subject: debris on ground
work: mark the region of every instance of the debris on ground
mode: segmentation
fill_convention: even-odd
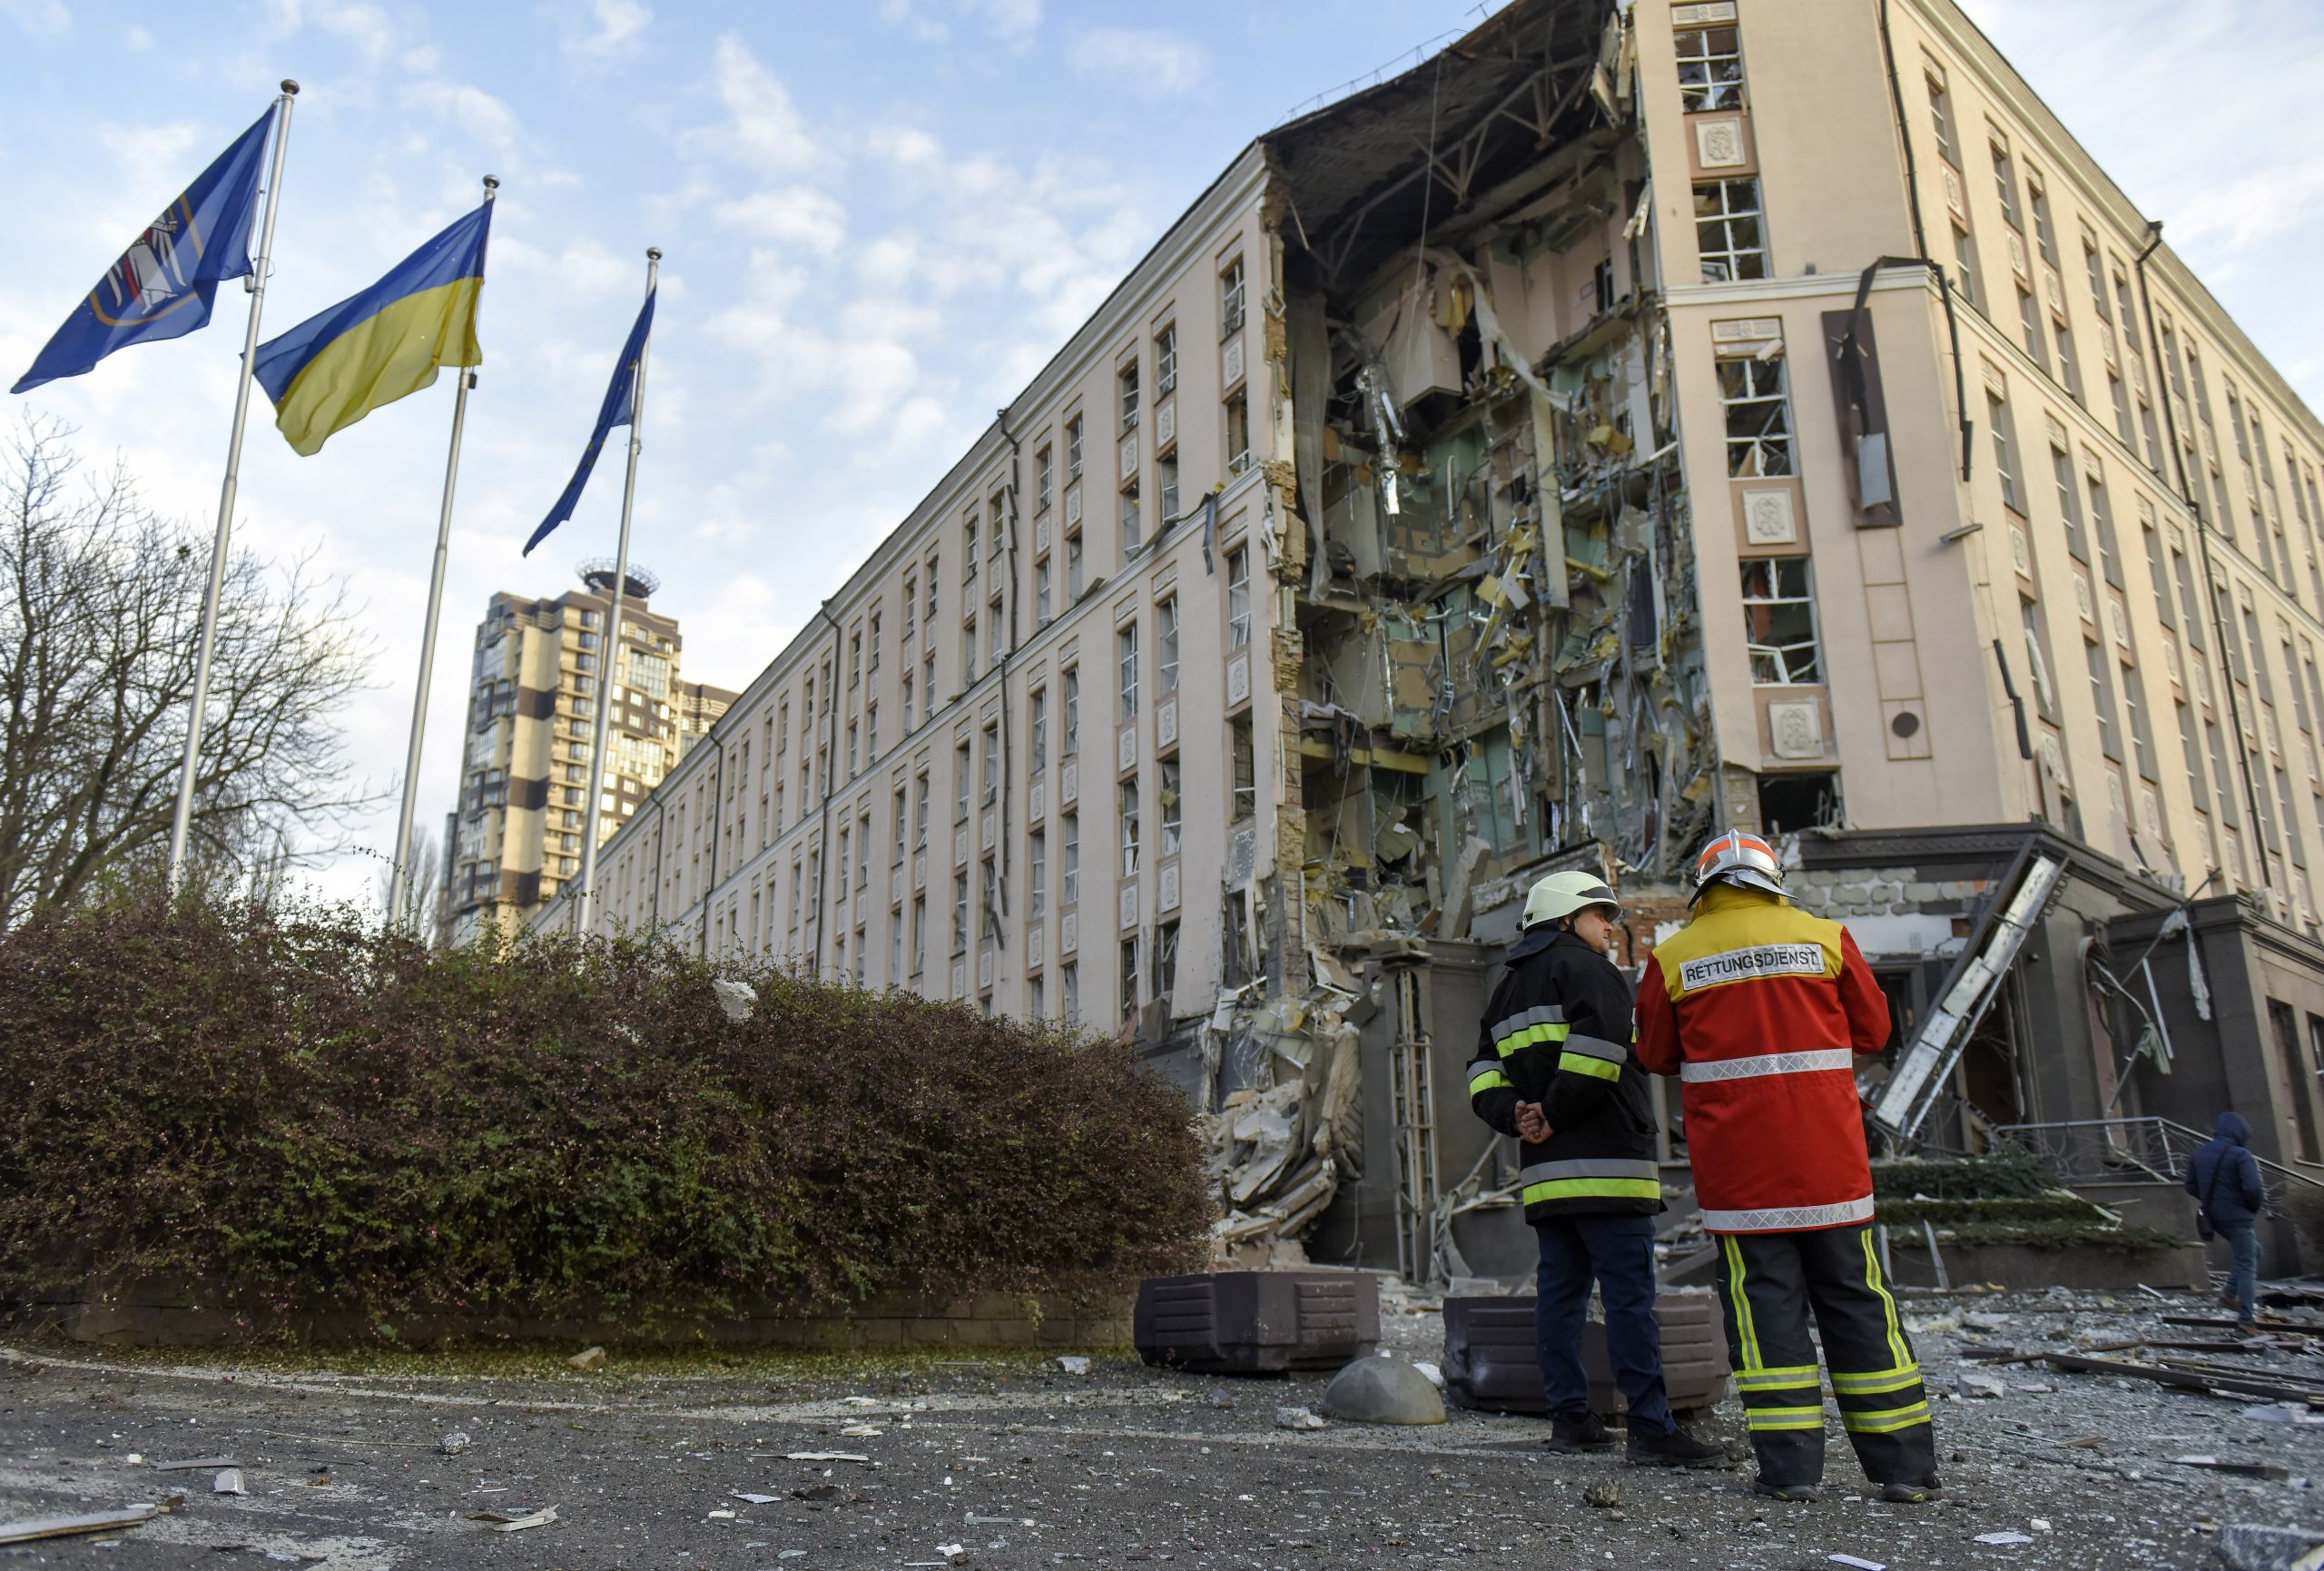
[[[2213,1544],[2213,1552],[2229,1571],[2316,1571],[2324,1566],[2324,1536],[2310,1531],[2239,1524],[2221,1527]]]
[[[1091,1359],[1085,1356],[1059,1356],[1056,1361],[1065,1374],[1079,1376],[1089,1374],[1091,1368]]]
[[[445,1434],[439,1442],[438,1448],[443,1455],[449,1457],[458,1456],[471,1447],[473,1441],[466,1432],[455,1430]]]
[[[1315,1430],[1326,1428],[1325,1421],[1306,1406],[1285,1406],[1276,1407],[1274,1424],[1279,1428],[1296,1430]]]
[[[218,1472],[213,1480],[212,1494],[231,1496],[243,1496],[248,1494],[241,1470],[238,1467],[228,1467]]]
[[[48,1538],[77,1536],[135,1527],[163,1514],[168,1507],[162,1504],[138,1504],[102,1512],[22,1519],[0,1523],[0,1544],[14,1544]]]
[[[153,1470],[158,1472],[204,1470],[213,1470],[238,1465],[235,1457],[225,1455],[157,1463],[153,1465]]]
[[[578,1371],[590,1372],[602,1368],[606,1361],[606,1349],[601,1346],[593,1346],[566,1360],[569,1367]]]
[[[1619,1507],[1622,1497],[1619,1482],[1606,1481],[1591,1484],[1586,1487],[1583,1493],[1584,1503],[1591,1507],[1602,1509],[1613,1509]]]
[[[1414,1426],[1443,1424],[1448,1419],[1442,1394],[1417,1368],[1403,1360],[1383,1357],[1354,1359],[1334,1376],[1323,1398],[1323,1411],[1328,1418],[1369,1424]]]
[[[489,1530],[507,1533],[548,1525],[558,1520],[556,1507],[545,1507],[530,1513],[514,1514],[487,1510],[467,1513],[466,1519],[484,1524]]]

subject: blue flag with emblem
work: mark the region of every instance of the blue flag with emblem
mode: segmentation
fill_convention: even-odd
[[[525,556],[574,512],[611,429],[632,423],[637,372],[650,332],[657,291],[649,292],[621,353],[591,437],[566,488],[523,548]]]
[[[180,337],[208,324],[217,283],[252,273],[249,242],[261,181],[264,154],[277,111],[270,108],[140,233],[64,323],[11,390],[20,394],[54,380],[84,374],[113,351],[135,344]]]

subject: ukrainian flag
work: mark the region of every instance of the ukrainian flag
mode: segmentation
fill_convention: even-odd
[[[296,451],[311,457],[331,435],[391,402],[432,385],[441,366],[471,367],[482,361],[476,329],[492,203],[490,200],[439,233],[369,289],[326,311],[259,348],[254,372],[278,410],[277,425]]]

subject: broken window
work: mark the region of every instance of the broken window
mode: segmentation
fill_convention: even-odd
[[[1956,169],[1960,168],[1960,159],[1953,127],[1947,87],[1942,77],[1932,72],[1925,75],[1938,152],[1943,159]]]
[[[1244,262],[1239,254],[1226,264],[1219,274],[1221,335],[1222,341],[1239,331],[1244,322],[1246,289]]]
[[[1120,997],[1119,1014],[1125,1021],[1135,1014],[1138,1006],[1138,939],[1133,934],[1121,939],[1119,946],[1119,970]]]
[[[968,945],[969,898],[969,874],[963,869],[956,873],[954,882],[952,927],[950,953],[957,957],[965,954]]]
[[[1251,609],[1248,549],[1238,547],[1227,554],[1226,609],[1230,648],[1243,647],[1250,642]]]
[[[1140,410],[1140,391],[1138,366],[1134,359],[1118,372],[1119,425],[1124,433],[1136,429],[1139,422]]]
[[[1974,250],[1966,230],[1955,223],[1952,228],[1955,261],[1955,280],[1960,294],[1974,308],[1983,311],[1984,308],[1981,285],[1976,270]]]
[[[858,769],[858,750],[859,730],[857,723],[851,719],[846,729],[846,762],[847,778],[852,779]]]
[[[1034,689],[1029,697],[1029,771],[1031,777],[1039,778],[1045,772],[1048,756],[1048,693],[1045,687]]]
[[[1036,973],[1027,978],[1027,1018],[1039,1021],[1046,1019],[1046,999],[1044,979],[1040,974]]]
[[[2110,371],[2108,374],[2109,391],[2119,436],[2124,446],[2135,453],[2137,450],[2136,435],[2125,385],[2120,377]],[[2060,329],[2061,351],[2063,355],[2064,341],[2064,330]]]
[[[1175,987],[1180,925],[1176,920],[1160,924],[1157,931],[1153,955],[1152,996],[1158,1001],[1169,999]]]
[[[2026,352],[2046,372],[2049,367],[2039,313],[2031,292],[2021,286],[2017,291],[2022,331]]]
[[[1157,608],[1157,628],[1156,693],[1157,697],[1174,693],[1177,688],[1179,677],[1179,608],[1177,598],[1174,595],[1158,603]]]
[[[2026,173],[2027,203],[2032,214],[2037,248],[2043,260],[2054,269],[2060,262],[2051,213],[2043,183],[2030,166]]]
[[[1156,464],[1158,497],[1157,529],[1166,529],[1177,518],[1179,510],[1179,465],[1174,450],[1170,456],[1158,459]]]
[[[908,817],[908,794],[905,788],[900,787],[894,791],[892,805],[892,863],[901,864],[907,853]]]
[[[2123,663],[2119,669],[2125,713],[2133,750],[2134,761],[2139,773],[2146,781],[2158,782],[2160,778],[2151,733],[2142,696],[2141,684],[2134,667]]]
[[[1159,767],[1160,778],[1159,820],[1160,829],[1159,856],[1165,859],[1178,855],[1181,842],[1181,765],[1177,757],[1162,760]]]
[[[1137,624],[1133,620],[1117,631],[1119,705],[1117,718],[1124,722],[1134,720],[1138,713],[1138,643]]]
[[[1052,448],[1045,444],[1037,453],[1037,514],[1049,512],[1052,504],[1054,485]]]
[[[1084,590],[1084,558],[1082,536],[1078,532],[1068,537],[1066,547],[1067,563],[1067,593],[1068,604],[1077,603]]]
[[[1142,541],[1142,529],[1139,484],[1134,479],[1119,493],[1119,535],[1121,548],[1125,557],[1135,551]]]
[[[2004,218],[2013,228],[2023,229],[2023,222],[2019,209],[2013,160],[2005,143],[1994,139],[1989,144],[1995,184]]]
[[[1083,436],[1084,423],[1081,416],[1077,415],[1067,422],[1067,472],[1068,480],[1078,479],[1083,470]]]
[[[1140,797],[1137,779],[1134,776],[1119,784],[1118,795],[1121,857],[1121,874],[1126,878],[1133,875],[1138,871],[1140,846]]]
[[[2078,403],[2085,402],[2078,365],[2074,359],[2070,328],[2063,322],[2053,325],[2059,369],[2059,380],[2069,394]],[[2120,404],[2120,381],[2110,375],[2115,382],[2118,408]],[[2126,445],[2129,440],[2126,410],[2124,415],[2124,430]]]
[[[2210,799],[2206,785],[2203,756],[2196,736],[2188,706],[2183,701],[2174,702],[2175,716],[2182,747],[2182,754],[2190,785],[2192,805],[2199,813],[2209,814]]]
[[[978,572],[977,522],[972,509],[963,520],[961,529],[963,569],[962,579],[964,587],[974,582]]]
[[[1787,476],[1793,473],[1790,430],[1782,358],[1722,358],[1718,363],[1725,415],[1729,475],[1738,478]]]
[[[971,779],[972,765],[970,744],[964,740],[957,745],[955,753],[956,824],[964,824],[970,815],[971,798]]]
[[[1045,832],[1037,830],[1031,833],[1029,838],[1028,882],[1029,885],[1029,917],[1037,921],[1043,916],[1046,907],[1047,838]]]
[[[1759,685],[1797,685],[1819,683],[1821,679],[1810,587],[1808,558],[1754,558],[1740,564],[1741,590],[1753,683]]]
[[[865,713],[866,756],[867,763],[877,759],[881,755],[879,733],[879,705],[875,702],[867,705]]]
[[[988,938],[995,932],[1000,917],[999,882],[997,858],[989,855],[982,859],[980,892],[980,935]]]
[[[1721,25],[1679,29],[1673,36],[1683,110],[1689,113],[1730,109],[1740,106],[1743,78],[1738,26],[1730,23]]]
[[[1757,180],[1748,178],[1703,183],[1694,186],[1694,203],[1702,281],[1713,283],[1767,278],[1768,265]]]
[[[1226,469],[1229,477],[1241,476],[1251,465],[1247,392],[1239,388],[1225,400]]]
[[[1052,580],[1052,564],[1049,558],[1044,558],[1036,566],[1036,629],[1047,627],[1051,618]]]
[[[1069,758],[1078,753],[1080,687],[1078,666],[1066,668],[1062,677],[1063,697],[1063,737],[1062,755]]]
[[[932,628],[939,611],[939,558],[932,554],[927,558],[925,569],[926,591],[925,606],[927,618]]]
[[[913,703],[915,688],[915,678],[908,673],[901,681],[901,693],[902,721],[905,733],[909,734],[913,726]]]
[[[977,627],[975,618],[972,615],[963,623],[961,643],[961,682],[963,692],[977,680]]]
[[[1157,400],[1168,396],[1176,388],[1177,377],[1177,339],[1175,322],[1166,324],[1157,331],[1155,341],[1157,366],[1156,393]]]
[[[2108,680],[2104,653],[2097,644],[2085,641],[2085,658],[2102,754],[2111,760],[2120,761],[2122,756],[2118,733],[2119,726],[2111,686]]]
[[[2089,556],[2079,496],[2079,489],[2070,455],[2063,450],[2053,444],[2052,450],[2054,480],[2069,551],[2078,560],[2088,561]]]
[[[1072,907],[1078,903],[1079,871],[1079,848],[1078,815],[1070,813],[1063,815],[1061,822],[1061,857],[1060,898],[1062,905]]]
[[[1987,396],[1989,423],[2003,503],[2012,511],[2024,517],[2025,510],[2014,459],[2014,445],[2006,407],[2002,399],[1989,390]]]
[[[1078,975],[1078,963],[1068,962],[1059,968],[1060,996],[1063,1022],[1068,1028],[1077,1027],[1080,1023]]]
[[[1230,721],[1230,820],[1237,822],[1255,816],[1256,798],[1255,750],[1252,717],[1246,713]]]
[[[990,805],[997,802],[1000,778],[1000,752],[998,724],[985,726],[982,735],[982,757],[981,800],[983,805]]]
[[[2108,492],[2102,479],[2093,475],[2088,480],[2092,512],[2101,554],[2101,564],[2106,582],[2117,588],[2124,588],[2123,569]]]
[[[923,721],[931,718],[937,706],[939,691],[936,667],[937,656],[931,647],[924,657],[921,684]]]
[[[988,666],[997,668],[1001,659],[1007,624],[1003,616],[1003,601],[997,597],[989,606],[986,624],[988,632]]]

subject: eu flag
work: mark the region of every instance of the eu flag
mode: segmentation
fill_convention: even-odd
[[[271,107],[135,239],[58,330],[12,391],[20,394],[54,380],[85,373],[110,353],[133,344],[176,338],[207,325],[217,283],[253,272],[248,244],[261,180],[263,156],[276,111]]]
[[[657,291],[649,292],[623,349],[590,440],[566,489],[526,544],[522,554],[527,554],[558,526],[570,518],[589,479],[608,434],[613,428],[632,423],[636,377],[650,332]]]

